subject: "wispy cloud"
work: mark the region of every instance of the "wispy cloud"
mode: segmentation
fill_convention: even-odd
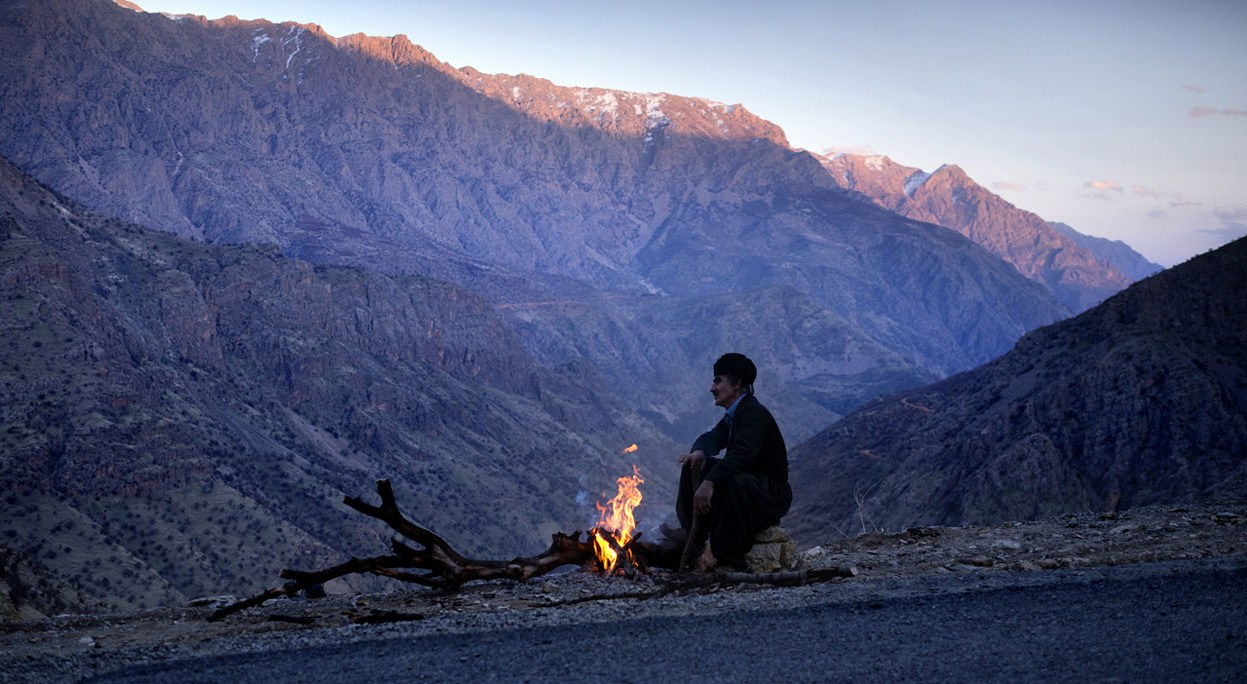
[[[1101,192],[1109,191],[1121,193],[1125,190],[1116,182],[1111,180],[1093,180],[1085,183],[1084,186]]]
[[[1192,118],[1200,118],[1217,115],[1221,115],[1242,118],[1247,117],[1247,109],[1237,108],[1224,108],[1220,109],[1201,106],[1194,106],[1188,112],[1188,116]]]
[[[1147,212],[1147,217],[1153,219],[1161,219],[1167,217],[1167,213],[1163,210],[1158,209],[1154,209]]]
[[[1219,227],[1201,229],[1197,232],[1209,235],[1221,242],[1226,243],[1247,236],[1247,206],[1230,206],[1228,207],[1218,207],[1213,210],[1213,214],[1221,223]]]
[[[993,189],[997,191],[1022,191],[1027,189],[1027,186],[1021,183],[1012,181],[998,181],[992,184]]]
[[[852,144],[848,145],[837,145],[826,149],[821,152],[822,156],[831,157],[841,154],[865,156],[873,156],[878,154],[874,148],[869,145],[861,145]]]
[[[1146,197],[1158,201],[1164,201],[1171,207],[1200,206],[1202,203],[1185,198],[1181,193],[1158,189],[1136,184],[1131,186],[1131,190],[1134,194]]]
[[[1124,189],[1121,185],[1114,181],[1105,179],[1087,181],[1083,186],[1089,190],[1085,195],[1096,199],[1107,200],[1111,198],[1110,192],[1119,194],[1124,193]]]
[[[1197,95],[1202,94],[1207,90],[1203,86],[1194,84],[1185,84],[1180,87],[1180,89],[1185,90]]]

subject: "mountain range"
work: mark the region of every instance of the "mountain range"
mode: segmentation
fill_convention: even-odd
[[[47,185],[92,210],[212,243],[266,243],[300,259],[436,277],[476,291],[506,311],[529,352],[546,367],[587,360],[678,441],[713,417],[687,389],[705,385],[704,369],[727,346],[745,344],[770,373],[773,400],[790,414],[794,437],[807,436],[879,392],[923,383],[992,359],[1028,329],[1065,317],[1068,309],[973,243],[845,195],[814,156],[790,149],[780,129],[740,107],[669,95],[559,87],[537,78],[486,75],[444,64],[405,38],[331,37],[314,25],[144,15],[101,0],[56,0],[5,6],[0,91],[8,104],[0,113],[0,153]],[[809,324],[756,327],[748,300],[771,310],[770,319],[798,309]],[[725,340],[691,333],[711,329],[733,330]],[[684,319],[663,329],[645,324]]]
[[[410,512],[470,553],[520,554],[557,530],[587,529],[597,518],[592,502],[631,469],[618,450],[638,441],[636,460],[652,477],[646,491],[657,498],[671,497],[656,456],[677,449],[579,368],[540,369],[486,302],[456,286],[416,276],[389,276],[351,267],[314,266],[261,247],[211,246],[82,211],[5,162],[0,164],[0,273],[4,287],[0,490],[9,512],[0,523],[0,544],[15,553],[34,602],[46,611],[97,610],[174,601],[224,590],[256,590],[290,564],[316,565],[383,548],[384,533],[341,506],[342,493],[367,494],[378,476],[391,478]]]
[[[1021,273],[1046,287],[1074,312],[1084,311],[1131,283],[1161,270],[1123,243],[1082,235],[1067,225],[1048,222],[1033,213],[1021,210],[973,181],[957,165],[944,165],[929,173],[897,163],[882,155],[837,154],[819,158],[835,183],[884,207],[914,219],[928,221],[961,233],[1014,266]]]
[[[380,549],[384,532],[341,507],[341,494],[366,494],[377,476],[393,479],[405,509],[471,554],[531,553],[549,532],[591,525],[594,499],[635,461],[646,475],[647,525],[663,519],[670,507],[675,456],[717,417],[705,391],[712,361],[725,350],[744,351],[759,363],[758,390],[794,446],[879,396],[907,392],[998,358],[1025,334],[1089,307],[1129,284],[1125,252],[1071,236],[988,193],[950,166],[905,193],[914,173],[869,159],[826,158],[790,148],[781,129],[740,107],[680,96],[557,86],[542,79],[451,68],[404,37],[330,36],[315,25],[149,14],[104,0],[50,0],[0,4],[0,157],[0,276],[4,286],[0,492],[15,515],[0,526],[0,567],[42,611],[95,610],[169,603],[197,594],[255,591],[282,567],[319,565]],[[826,433],[793,451],[796,468],[818,468]],[[828,511],[798,508],[798,519],[830,520]],[[904,200],[887,194],[899,179]],[[636,441],[637,456],[618,455]]]
[[[1080,316],[1029,333],[1008,353],[992,362],[927,387],[874,401],[793,450],[794,519],[810,535],[834,526],[846,533],[917,526],[1032,520],[1074,511],[1112,511],[1153,504],[1242,498],[1247,491],[1247,246],[1244,238],[1140,282]]]

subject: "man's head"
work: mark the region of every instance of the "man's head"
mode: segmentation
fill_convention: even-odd
[[[742,354],[736,353],[727,353],[720,357],[713,366],[714,376],[710,390],[717,405],[727,408],[742,394],[751,394],[753,390],[752,383],[756,380],[757,372],[756,367],[752,361]]]

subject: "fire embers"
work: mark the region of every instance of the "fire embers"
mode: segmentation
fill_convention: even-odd
[[[633,464],[633,475],[617,478],[618,491],[615,497],[604,506],[599,502],[597,506],[600,516],[596,526],[590,533],[596,556],[597,567],[604,574],[631,574],[646,571],[643,561],[633,554],[631,546],[640,536],[634,534],[636,524],[633,512],[643,499],[639,487],[644,481],[637,466]]]

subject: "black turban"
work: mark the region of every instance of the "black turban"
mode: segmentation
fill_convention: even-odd
[[[720,357],[713,366],[714,375],[727,375],[736,378],[747,388],[751,388],[757,376],[757,370],[755,364],[745,355],[738,353],[727,353]]]

